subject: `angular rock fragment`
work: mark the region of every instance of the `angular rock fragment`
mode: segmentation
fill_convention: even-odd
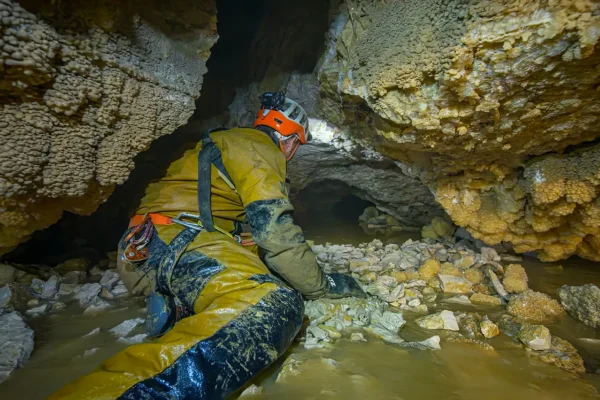
[[[451,275],[438,275],[439,281],[440,279],[442,290],[446,293],[468,294],[472,289],[473,283],[463,277],[459,277]]]
[[[29,359],[34,347],[34,333],[24,321],[18,312],[12,312],[0,316],[0,383],[7,379],[12,371],[23,366],[25,362]]]
[[[558,291],[560,301],[565,310],[572,316],[585,324],[596,328],[600,327],[600,288],[592,284],[587,284],[582,286],[562,286]]]
[[[445,310],[440,312],[422,317],[415,321],[419,326],[425,329],[430,329],[434,330],[441,329],[456,331],[460,330],[459,329],[458,323],[454,314],[451,311]]]
[[[81,307],[84,307],[88,305],[96,299],[102,288],[102,286],[98,283],[88,283],[83,285],[79,291],[75,296],[75,299],[78,300]]]
[[[529,290],[511,297],[507,307],[508,313],[512,315],[523,319],[530,322],[545,322],[558,319],[564,316],[565,312],[558,302],[546,294]]]
[[[506,267],[504,276],[502,281],[503,285],[507,292],[512,293],[520,293],[528,289],[528,278],[525,269],[521,265],[517,264],[511,264]]]
[[[496,324],[489,320],[489,319],[486,315],[481,322],[480,324],[480,328],[483,335],[487,338],[492,338],[498,335],[499,335],[500,331],[498,326]]]
[[[551,344],[551,335],[549,329],[542,325],[524,325],[519,333],[519,340],[530,348],[534,350],[546,350],[550,348]]]

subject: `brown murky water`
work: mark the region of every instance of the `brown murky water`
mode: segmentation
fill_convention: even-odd
[[[367,343],[354,343],[345,338],[326,349],[306,351],[299,345],[290,351],[304,361],[299,368],[300,374],[288,377],[284,382],[274,383],[281,363],[264,372],[258,381],[265,391],[254,399],[277,399],[296,400],[329,398],[334,399],[430,399],[434,398],[455,399],[585,399],[600,398],[596,390],[600,388],[600,375],[587,374],[579,377],[539,361],[505,337],[501,336],[490,341],[495,351],[485,350],[474,345],[442,342],[442,351],[405,350],[372,338]],[[125,299],[118,307],[96,316],[81,316],[81,309],[75,305],[55,314],[30,321],[36,333],[36,348],[29,362],[0,386],[0,399],[42,399],[67,382],[94,369],[101,361],[127,346],[118,342],[106,331],[124,320],[143,316],[143,301],[139,299]],[[532,288],[556,296],[556,289],[564,284],[575,285],[590,283],[600,284],[600,264],[574,259],[552,264],[526,259],[522,264],[527,268]],[[553,333],[572,342],[586,361],[588,369],[600,368],[600,337],[598,331],[567,317],[562,322],[548,326]],[[318,242],[357,243],[373,239],[348,226],[335,229],[330,226],[325,229],[307,229],[307,237]],[[420,329],[410,321],[400,332],[406,340],[419,340],[432,335]],[[442,304],[441,309],[478,311],[484,314],[494,314],[497,310],[452,304]],[[82,337],[99,326],[101,333],[88,337]]]

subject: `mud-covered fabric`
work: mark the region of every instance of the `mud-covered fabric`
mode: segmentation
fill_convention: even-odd
[[[301,327],[303,315],[303,303],[298,294],[292,290],[280,287],[265,296],[258,304],[248,308],[209,338],[199,342],[188,350],[164,371],[133,386],[118,398],[135,400],[144,399],[225,399],[283,354],[289,346]]]
[[[252,228],[252,234],[255,241],[266,253],[264,259],[267,265],[285,279],[288,283],[310,299],[321,297],[327,293],[329,286],[324,274],[318,264],[314,254],[305,240],[302,231],[294,222],[291,215],[293,207],[287,198],[254,201],[246,207],[248,221]]]
[[[176,399],[193,398],[224,398],[274,360],[290,344],[300,327],[303,311],[300,296],[272,275],[257,255],[220,233],[201,232],[202,240],[195,251],[189,249],[180,257],[171,274],[170,290],[182,300],[192,315],[177,322],[173,328],[157,340],[130,346],[106,361],[93,372],[66,386],[49,399],[115,399],[132,390],[125,398],[169,398]],[[161,245],[161,240],[157,235],[151,242],[152,247]],[[200,393],[211,393],[206,397],[201,397]]]

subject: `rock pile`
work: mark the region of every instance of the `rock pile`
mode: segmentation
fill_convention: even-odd
[[[307,348],[321,347],[347,334],[354,341],[366,340],[362,331],[358,337],[358,329],[381,338],[387,342],[424,349],[438,348],[440,341],[472,343],[493,351],[489,340],[503,333],[533,353],[541,360],[574,372],[583,372],[583,363],[576,351],[569,343],[551,334],[549,329],[541,324],[555,321],[563,317],[565,312],[558,302],[547,295],[528,289],[528,279],[525,269],[514,261],[517,257],[485,246],[478,251],[467,239],[455,242],[451,239],[426,239],[421,241],[408,240],[403,245],[385,244],[378,239],[358,246],[325,244],[312,246],[324,271],[351,274],[369,295],[368,299],[320,300],[307,303],[307,315],[311,319],[305,342]],[[398,333],[407,322],[436,335],[427,342],[405,342]],[[442,308],[440,303],[489,309],[492,313],[483,316],[476,312],[453,311]],[[505,267],[502,261],[511,263]]]
[[[0,264],[0,280],[3,284],[0,288],[0,356],[0,382],[6,379],[13,370],[22,366],[30,356],[34,347],[34,332],[26,323],[24,318],[36,318],[45,314],[58,312],[63,309],[70,303],[77,303],[83,308],[82,315],[92,315],[112,307],[110,300],[128,295],[128,291],[116,272],[116,253],[109,253],[110,261],[100,264],[107,269],[103,270],[97,266],[89,270],[89,262],[80,259],[68,261],[53,269],[40,266],[27,266]],[[133,328],[143,322],[135,319]],[[122,333],[122,329],[129,328],[132,322],[127,326],[117,331]]]

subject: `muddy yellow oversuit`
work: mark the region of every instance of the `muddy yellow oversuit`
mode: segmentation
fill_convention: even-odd
[[[168,333],[154,341],[130,346],[105,362],[93,372],[60,389],[50,399],[221,399],[227,397],[285,352],[300,329],[303,316],[303,303],[299,294],[273,275],[257,255],[223,233],[202,231],[188,244],[166,279],[156,266],[172,254],[183,233],[190,229],[177,224],[154,226],[154,234],[148,245],[151,258],[141,263],[131,263],[119,257],[119,271],[124,282],[133,294],[148,294],[160,287],[167,288],[192,315],[179,321]],[[210,203],[215,225],[233,233],[237,223],[246,222],[251,226],[254,240],[265,252],[264,260],[269,267],[307,298],[317,298],[328,292],[329,285],[301,231],[292,221],[292,208],[285,189],[286,163],[284,155],[266,134],[256,129],[236,128],[231,130],[214,132],[208,136],[220,151],[222,162],[228,176],[211,164]],[[148,187],[137,214],[156,213],[173,217],[182,212],[198,213],[198,156],[200,149],[208,142],[201,143],[171,164],[164,178]],[[121,254],[127,243],[122,238],[119,248]]]

